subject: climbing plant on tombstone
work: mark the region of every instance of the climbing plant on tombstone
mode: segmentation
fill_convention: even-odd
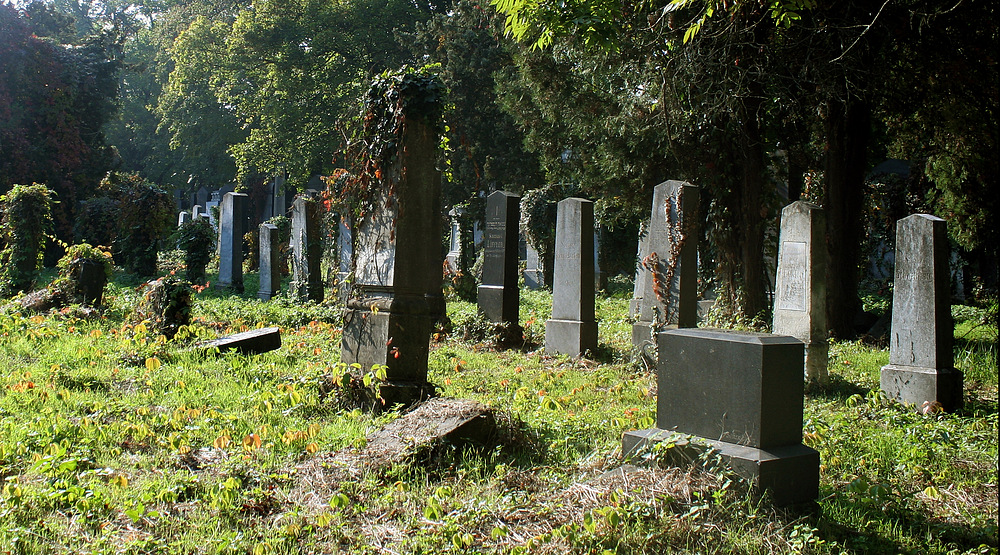
[[[0,295],[6,296],[30,290],[36,279],[41,266],[45,239],[50,235],[53,227],[52,209],[55,193],[43,185],[36,183],[30,185],[15,185],[7,194],[0,196],[0,244],[3,248],[0,252]]]

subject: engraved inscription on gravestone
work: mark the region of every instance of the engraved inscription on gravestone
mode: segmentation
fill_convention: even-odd
[[[806,243],[787,241],[782,243],[781,250],[781,260],[778,267],[783,270],[782,279],[778,281],[781,286],[777,293],[778,299],[778,309],[785,310],[805,311],[807,307],[807,297],[809,293],[807,286],[809,282],[809,267],[806,256]]]

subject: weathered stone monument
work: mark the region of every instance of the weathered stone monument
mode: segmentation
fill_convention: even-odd
[[[259,285],[258,298],[264,301],[269,300],[279,293],[281,281],[281,265],[280,242],[278,227],[274,224],[262,223],[259,227]]]
[[[640,454],[655,443],[669,439],[676,447],[659,452],[673,464],[687,464],[706,448],[715,449],[735,472],[748,479],[757,493],[769,492],[775,504],[782,505],[812,501],[818,497],[819,469],[819,452],[802,445],[803,399],[803,344],[795,338],[761,333],[700,329],[677,329],[659,333],[658,346],[671,354],[659,361],[657,369],[657,407],[656,428],[624,433],[623,452],[628,457]]]
[[[662,324],[683,328],[697,326],[697,253],[699,189],[690,183],[675,181],[668,181],[655,186],[650,220],[645,236],[640,239],[640,266],[637,272],[634,298],[630,304],[630,309],[638,321],[633,325],[632,340],[634,346],[640,347],[650,341],[650,328],[656,316]]]
[[[773,333],[794,336],[805,343],[805,379],[815,382],[824,383],[828,381],[828,332],[826,312],[826,250],[825,241],[826,227],[823,209],[809,202],[797,201],[785,207],[782,212],[780,227],[779,248],[773,314]]]
[[[576,198],[567,198],[558,203],[557,213],[552,304],[552,318],[546,321],[545,342],[546,351],[578,356],[589,349],[596,349],[598,342],[598,328],[595,316],[594,211],[593,201]]]
[[[881,369],[880,386],[887,396],[925,411],[940,409],[952,411],[963,406],[963,374],[953,367],[953,325],[950,309],[948,246],[945,220],[926,214],[915,214],[897,221],[896,236],[895,264],[889,363]]]
[[[243,292],[243,238],[247,230],[248,208],[249,199],[248,195],[241,193],[227,193],[223,199],[221,206],[219,228],[219,274],[217,284],[217,288],[231,288]]]
[[[541,264],[541,259],[537,250],[531,245],[527,243],[526,248],[524,278],[525,276],[525,286],[530,289],[538,289],[545,286],[544,273]]]
[[[178,218],[177,227],[180,227],[184,224],[191,220],[191,212],[183,210],[178,213]]]
[[[342,343],[341,360],[348,364],[358,364],[366,373],[375,365],[386,365],[386,382],[379,385],[377,392],[385,408],[398,404],[408,405],[433,394],[434,388],[427,381],[427,366],[430,336],[437,309],[430,305],[440,293],[443,260],[440,239],[441,188],[440,174],[435,165],[438,137],[434,124],[420,114],[406,113],[394,165],[383,170],[383,186],[379,187],[371,205],[376,208],[366,215],[356,230],[355,285],[347,305]]]
[[[478,309],[490,322],[505,323],[519,330],[518,250],[520,210],[520,196],[504,191],[496,191],[487,198],[484,245],[484,258],[482,283],[478,289]]]
[[[291,232],[292,268],[292,281],[290,287],[294,295],[301,299],[308,299],[318,303],[323,301],[324,293],[321,269],[322,249],[322,238],[320,229],[322,218],[320,203],[315,199],[316,191],[309,190],[297,197],[292,204]]]

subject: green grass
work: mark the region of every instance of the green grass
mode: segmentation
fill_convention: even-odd
[[[996,325],[976,309],[956,309],[956,365],[966,374],[966,407],[958,413],[921,416],[886,400],[878,392],[879,368],[887,362],[887,352],[861,343],[834,343],[831,348],[831,385],[807,391],[803,441],[821,452],[821,499],[814,511],[779,510],[748,497],[739,482],[723,472],[651,466],[622,477],[608,473],[619,467],[622,432],[651,426],[655,415],[655,377],[632,359],[626,298],[599,298],[600,347],[585,360],[548,356],[538,349],[551,302],[547,293],[523,291],[520,320],[534,346],[497,352],[485,341],[446,339],[433,343],[428,374],[444,395],[476,399],[496,409],[507,424],[505,442],[486,452],[460,452],[445,448],[404,464],[327,486],[320,500],[303,486],[302,475],[316,456],[363,444],[366,435],[395,416],[339,410],[319,396],[317,381],[339,363],[338,308],[281,301],[267,303],[208,289],[196,295],[195,322],[179,339],[168,343],[125,321],[138,295],[133,285],[109,285],[104,317],[84,319],[68,314],[21,315],[7,307],[0,316],[0,553],[468,553],[641,553],[696,552],[926,553],[997,552],[997,396]],[[211,356],[185,350],[193,341],[262,325],[281,325],[283,348],[260,356]],[[448,312],[455,323],[475,317],[474,304],[453,302]]]

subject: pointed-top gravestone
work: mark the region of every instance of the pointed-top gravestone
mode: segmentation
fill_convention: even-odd
[[[484,258],[482,284],[478,289],[478,309],[490,322],[505,323],[519,330],[518,248],[520,212],[520,196],[504,191],[496,191],[487,198],[484,244]]]
[[[598,328],[595,316],[594,205],[592,201],[576,198],[568,198],[558,203],[555,246],[552,318],[546,321],[545,342],[546,351],[578,356],[588,350],[596,349],[598,342]]]
[[[805,379],[825,384],[828,379],[828,332],[826,312],[826,250],[825,241],[826,227],[823,209],[809,202],[797,201],[785,207],[782,212],[780,227],[780,236],[773,316],[773,333],[794,336],[805,343]]]
[[[247,230],[248,206],[249,199],[248,195],[240,193],[227,193],[223,199],[220,212],[219,233],[219,273],[217,283],[217,288],[231,288],[237,291],[243,292],[243,238]]]
[[[880,386],[887,396],[926,412],[941,409],[951,412],[963,406],[963,374],[953,367],[953,324],[951,316],[947,233],[945,220],[928,214],[915,214],[897,221],[894,282],[889,364],[881,369]]]
[[[650,341],[650,329],[655,317],[663,324],[684,328],[697,326],[697,252],[699,188],[689,183],[678,181],[667,181],[655,187],[650,221],[646,235],[640,242],[640,266],[636,284],[636,297],[630,305],[637,320],[633,327],[632,344],[639,348]]]

